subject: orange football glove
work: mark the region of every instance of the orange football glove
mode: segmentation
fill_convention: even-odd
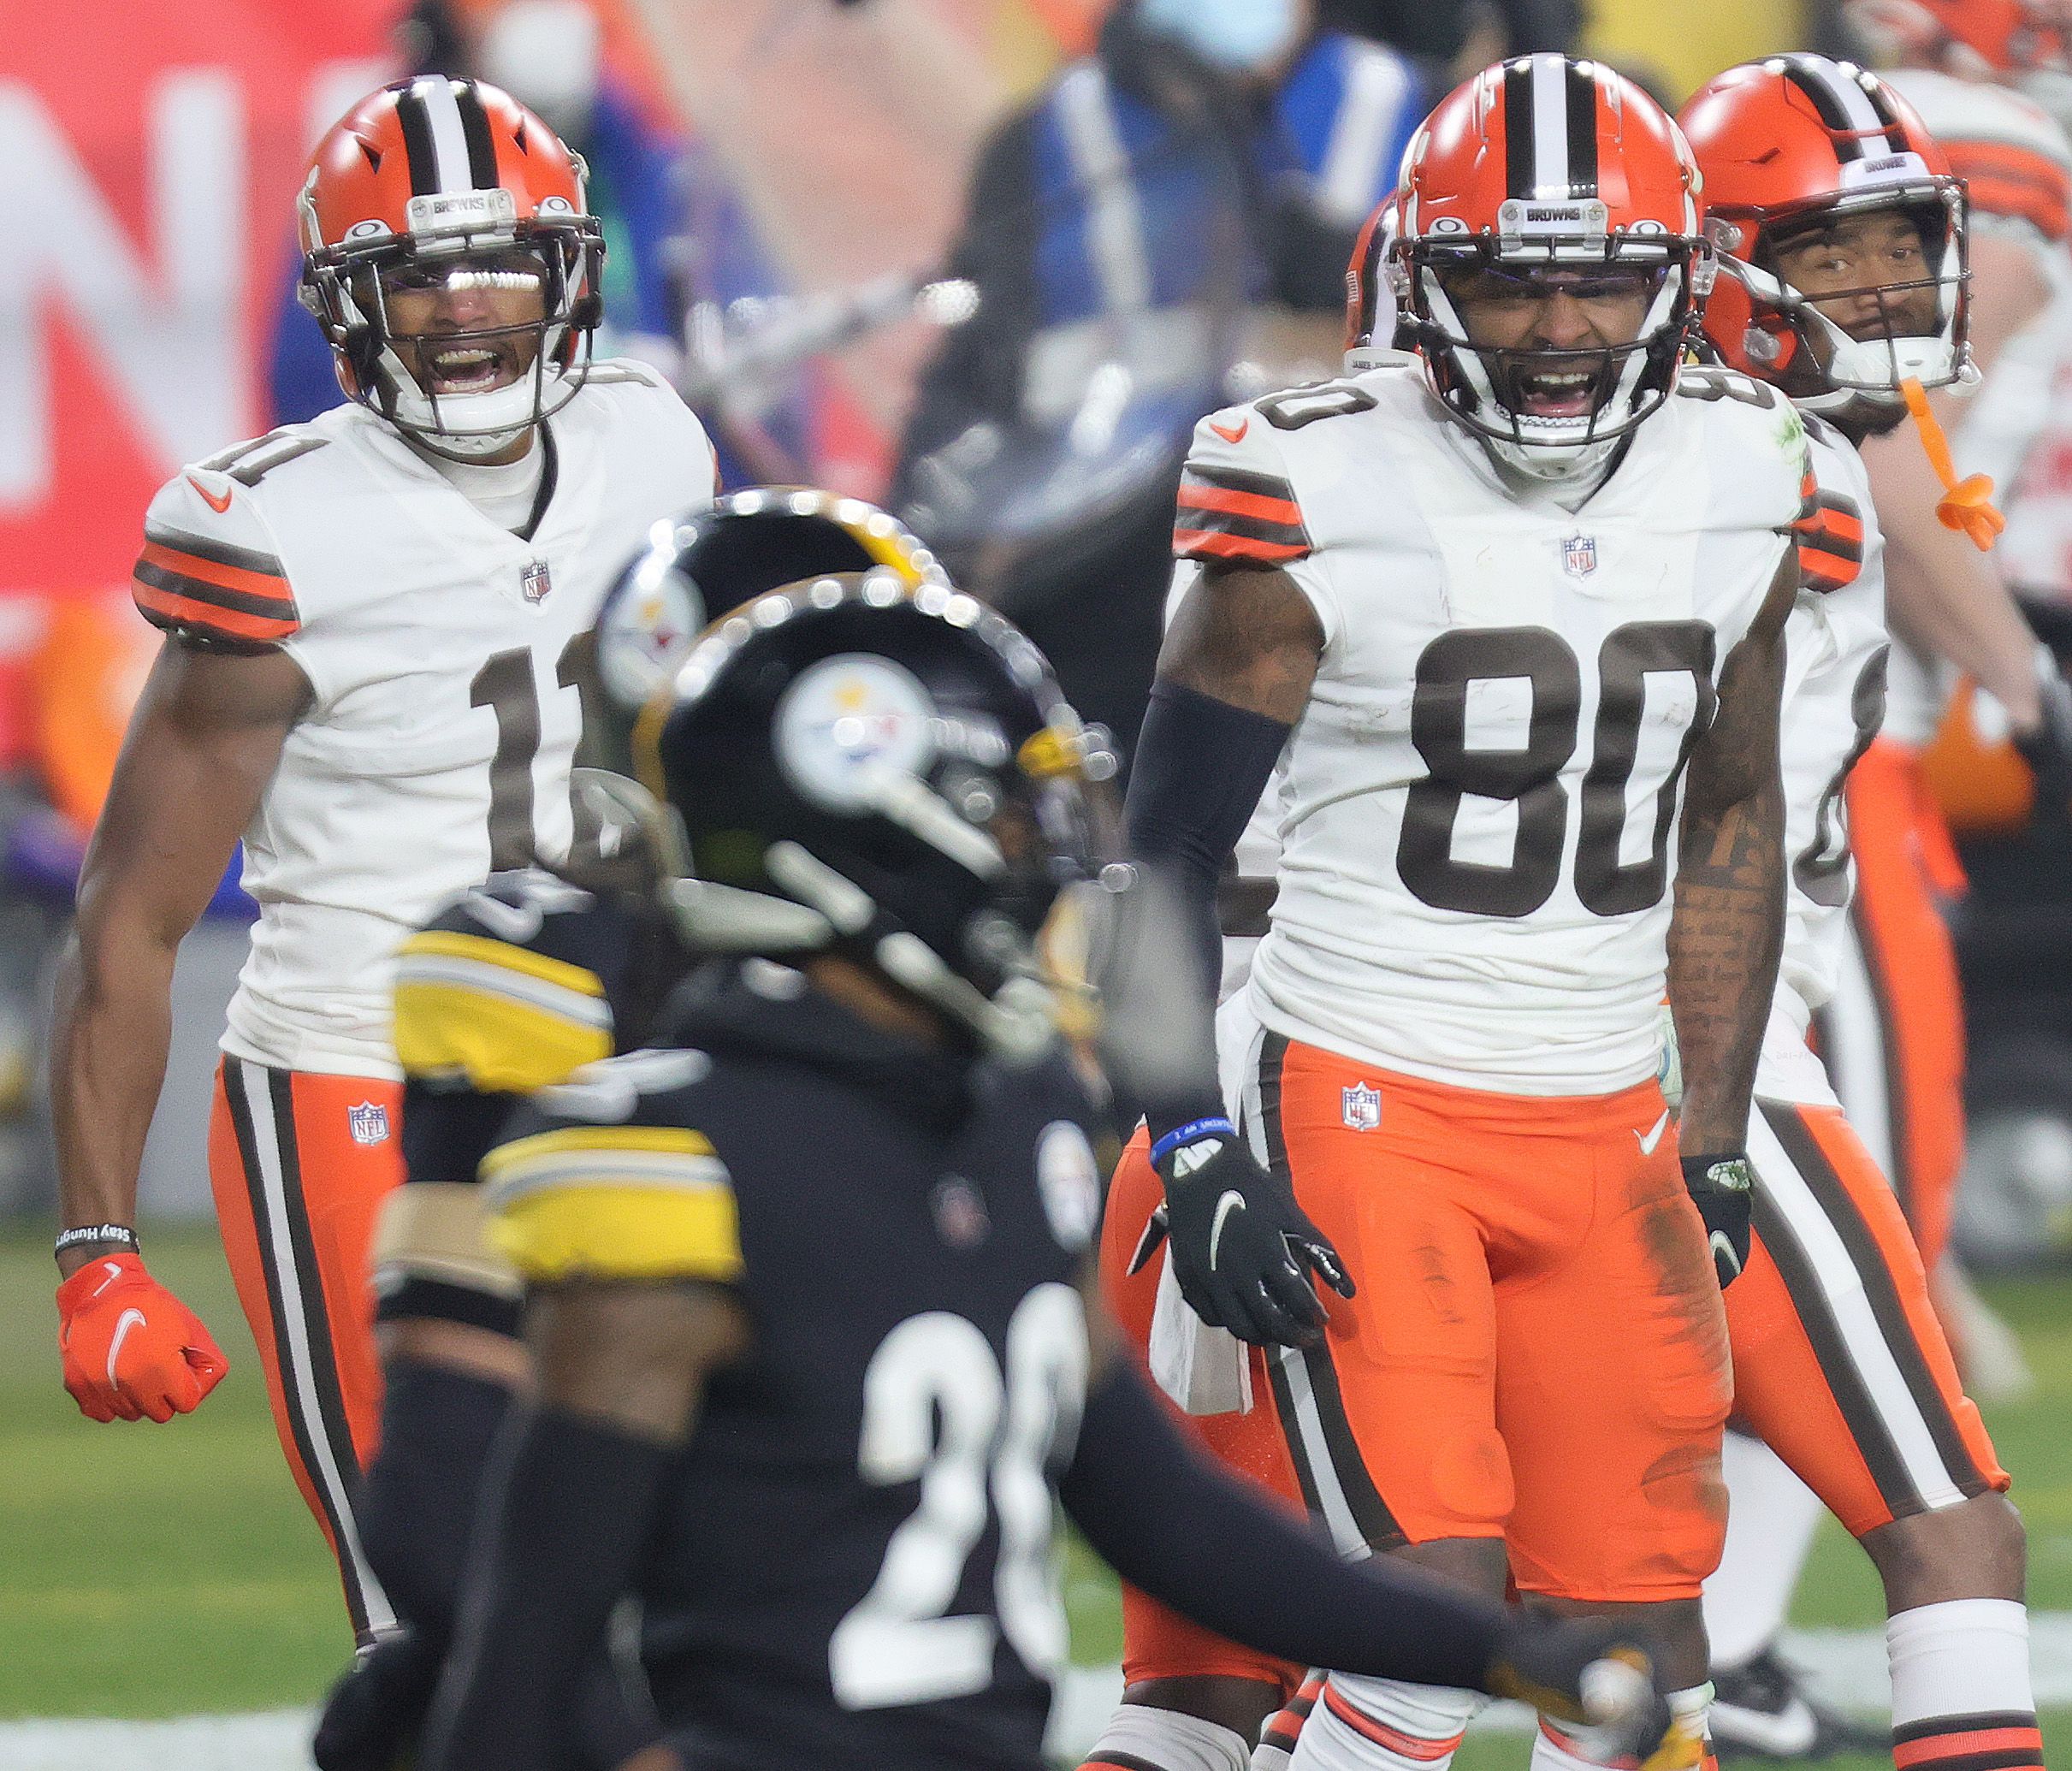
[[[228,1371],[228,1361],[203,1324],[181,1300],[149,1275],[137,1253],[127,1252],[97,1258],[74,1273],[56,1288],[63,1385],[86,1416],[98,1421],[147,1419],[162,1423],[194,1409]]]

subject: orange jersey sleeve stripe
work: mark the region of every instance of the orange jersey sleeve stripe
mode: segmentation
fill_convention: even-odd
[[[1305,556],[1311,550],[1306,542],[1269,542],[1240,534],[1182,528],[1175,530],[1174,551],[1185,557],[1249,560],[1278,563]]]
[[[207,557],[188,549],[177,549],[147,537],[139,561],[222,596],[228,604],[249,613],[267,614],[289,619],[296,619],[296,607],[284,575],[277,570],[264,572]]]
[[[1299,509],[1290,500],[1185,481],[1179,489],[1178,503],[1182,509],[1193,509],[1255,517],[1270,523],[1293,527],[1300,526]]]
[[[145,575],[151,569],[141,560],[132,580],[133,595],[140,612],[157,627],[248,643],[269,644],[287,637],[298,630],[295,619],[261,616],[224,607],[218,601],[184,595],[180,589],[148,581]]]

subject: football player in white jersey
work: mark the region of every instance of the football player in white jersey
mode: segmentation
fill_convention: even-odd
[[[2028,1669],[2023,1535],[2000,1466],[1930,1303],[1927,1271],[1898,1200],[1808,1040],[1850,961],[1851,773],[1880,731],[1886,660],[1880,527],[1853,445],[1903,424],[1908,380],[1925,389],[1957,384],[1964,370],[1965,239],[1962,189],[1923,121],[1890,84],[1850,64],[1794,54],[1728,69],[1694,96],[1680,118],[1700,163],[1721,271],[1704,323],[1719,353],[1777,382],[1805,412],[1818,477],[1864,507],[1865,572],[1849,589],[1801,606],[1789,628],[1784,750],[1791,874],[1784,964],[1758,1075],[1750,1147],[1758,1176],[1754,1247],[1746,1273],[1727,1296],[1738,1424],[1773,1448],[1805,1484],[1777,1480],[1761,1449],[1729,1439],[1733,1510],[1727,1555],[1708,1601],[1720,1695],[1713,1716],[1719,1738],[1747,1750],[1792,1758],[1834,1744],[1771,1651],[1816,1516],[1808,1488],[1862,1541],[1886,1584],[1896,1749],[1903,1765],[1958,1765],[1989,1732],[2011,1766],[2039,1756]]]
[[[1491,1591],[1505,1583],[1560,1608],[1637,1607],[1670,1644],[1684,1727],[1701,1736],[1707,1692],[1697,1596],[1724,1527],[1718,1459],[1729,1383],[1719,1289],[1746,1254],[1749,1094],[1780,941],[1785,823],[1775,756],[1784,620],[1809,570],[1851,575],[1837,535],[1796,532],[1814,502],[1802,425],[1785,400],[1737,374],[1678,370],[1705,264],[1688,148],[1646,96],[1602,66],[1540,55],[1486,71],[1441,104],[1410,148],[1392,265],[1424,355],[1217,414],[1199,427],[1180,492],[1175,547],[1193,582],[1169,630],[1130,792],[1135,851],[1182,874],[1209,965],[1215,880],[1270,778],[1282,805],[1276,894],[1241,1004],[1249,1038],[1224,1010],[1227,1092],[1150,1105],[1174,1283],[1200,1318],[1250,1341],[1221,1391],[1216,1448],[1321,1516],[1347,1554],[1398,1552]],[[1136,1603],[1126,1614],[1128,1699],[1087,1763],[1235,1768],[1291,1674]],[[1333,1675],[1299,1740],[1297,1765],[1444,1766],[1473,1708],[1465,1694]],[[1679,1152],[1655,1078],[1666,986],[1700,1093]],[[1127,1158],[1111,1194],[1104,1261],[1130,1265],[1147,1211]],[[1582,1762],[1584,1744],[1542,1731],[1534,1754],[1547,1767]]]
[[[305,300],[326,328],[348,404],[184,469],[152,500],[133,588],[140,610],[168,636],[133,723],[80,882],[76,937],[62,963],[51,1065],[60,1170],[59,1305],[66,1386],[92,1418],[164,1419],[197,1406],[224,1368],[204,1327],[144,1269],[133,1229],[139,1157],[163,1074],[174,954],[243,838],[245,885],[261,909],[223,1039],[208,1159],[226,1247],[293,1474],[339,1557],[354,1628],[364,1641],[391,1620],[358,1549],[350,1497],[379,1407],[365,1259],[376,1209],[397,1179],[400,1075],[390,1043],[391,955],[435,906],[491,872],[566,850],[587,634],[610,578],[655,521],[711,502],[711,447],[673,391],[639,364],[591,362],[603,236],[586,209],[583,167],[541,120],[491,86],[430,75],[384,87],[356,106],[319,144],[299,203]]]

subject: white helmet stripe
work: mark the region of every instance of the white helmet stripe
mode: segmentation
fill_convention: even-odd
[[[1531,80],[1535,195],[1548,198],[1565,198],[1570,195],[1571,175],[1569,145],[1567,62],[1557,53],[1539,53],[1532,57]]]
[[[1901,151],[1904,145],[1886,133],[1887,125],[1857,82],[1843,73],[1840,66],[1816,55],[1795,55],[1782,58],[1791,80],[1807,94],[1828,128],[1851,132],[1867,139],[1841,147],[1843,159],[1874,158]]]

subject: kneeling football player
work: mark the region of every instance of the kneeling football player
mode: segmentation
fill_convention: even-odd
[[[455,1640],[420,1752],[425,1771],[523,1771],[556,1764],[586,1662],[624,1594],[642,1599],[644,1663],[673,1749],[690,1768],[1034,1768],[1066,1632],[1052,1558],[1057,1502],[1118,1571],[1201,1621],[1296,1659],[1521,1696],[1556,1714],[1645,1716],[1631,1743],[1651,1746],[1668,1717],[1643,1650],[1617,1625],[1545,1620],[1383,1565],[1357,1566],[1188,1452],[1087,1300],[1087,1257],[1100,1214],[1093,1101],[1060,1043],[1035,941],[1062,893],[1096,872],[1080,762],[1086,738],[1035,649],[1008,624],[946,585],[875,573],[800,583],[707,633],[676,675],[674,706],[646,729],[644,775],[663,788],[701,876],[665,882],[662,897],[694,946],[741,951],[678,988],[646,1050],[594,1064],[534,1099],[520,1128],[483,1160],[494,1239],[524,1276],[538,1387],[484,1494]]]

